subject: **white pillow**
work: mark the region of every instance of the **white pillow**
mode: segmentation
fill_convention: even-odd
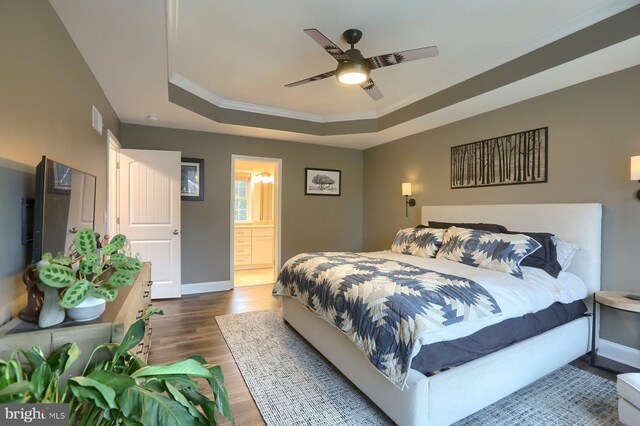
[[[580,246],[576,244],[564,241],[553,235],[552,240],[556,246],[557,258],[558,262],[561,266],[564,271],[568,270],[575,256],[578,252],[582,250]]]

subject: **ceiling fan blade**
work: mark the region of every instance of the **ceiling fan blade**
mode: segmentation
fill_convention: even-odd
[[[369,78],[366,82],[360,85],[360,87],[364,89],[371,98],[376,101],[382,98],[383,96],[382,94],[371,78]]]
[[[430,46],[432,47],[427,47],[409,50],[371,57],[366,59],[369,65],[370,69],[380,68],[394,65],[405,62],[432,57],[438,55],[438,50],[436,46]]]
[[[339,62],[346,61],[350,60],[349,56],[344,53],[339,47],[320,32],[316,29],[304,29],[303,31],[311,37],[315,41],[328,53],[335,59]]]
[[[304,84],[316,81],[330,77],[335,75],[335,70],[327,72],[315,76],[298,81],[291,83],[285,85],[285,87],[293,87]]]

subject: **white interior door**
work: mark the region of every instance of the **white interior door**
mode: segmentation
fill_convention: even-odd
[[[158,151],[122,149],[120,153],[120,219],[119,232],[127,236],[131,243],[133,254],[140,253],[142,260],[152,262],[152,298],[173,298],[181,296],[180,245],[180,169],[181,153],[173,151]]]
[[[120,144],[111,131],[107,129],[107,149],[108,167],[107,190],[107,210],[106,233],[112,236],[118,233],[117,219],[119,215],[119,187],[118,183],[119,175],[118,170],[119,156],[121,148]]]

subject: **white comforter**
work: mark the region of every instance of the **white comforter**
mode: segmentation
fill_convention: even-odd
[[[557,279],[552,277],[540,269],[528,267],[521,267],[523,274],[523,280],[506,273],[493,271],[470,266],[447,260],[420,257],[395,253],[388,251],[361,253],[367,256],[389,259],[414,265],[422,268],[455,275],[472,280],[484,287],[497,301],[502,313],[473,321],[459,323],[432,331],[421,340],[423,345],[465,337],[483,328],[510,318],[515,318],[544,309],[556,302],[567,303],[586,298],[588,293],[587,287],[580,278],[570,272],[561,272]],[[414,352],[419,351],[419,346]]]

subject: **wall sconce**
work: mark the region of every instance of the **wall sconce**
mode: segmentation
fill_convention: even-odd
[[[406,217],[408,217],[408,208],[409,206],[414,207],[416,203],[415,199],[411,198],[410,200],[408,196],[412,195],[411,187],[411,183],[402,183],[402,193],[405,197],[405,203]],[[639,164],[640,166],[640,161]]]
[[[633,156],[630,160],[630,179],[633,181],[638,181],[640,184],[640,156]],[[636,198],[640,199],[640,189],[636,194]]]

